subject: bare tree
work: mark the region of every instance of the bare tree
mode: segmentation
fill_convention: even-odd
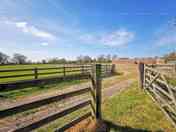
[[[164,58],[166,62],[171,61],[176,61],[176,52],[172,52],[164,56]]]
[[[4,64],[8,63],[9,56],[1,52],[0,53],[0,64]]]
[[[12,61],[17,64],[25,64],[27,61],[27,57],[21,54],[17,53],[16,52],[13,56],[13,57]]]
[[[67,62],[68,61],[64,58],[58,59],[60,58],[54,57],[56,58],[52,58],[48,60],[48,63],[55,64],[63,64]]]
[[[101,63],[101,62],[105,62],[106,60],[105,55],[100,55],[99,57],[98,55],[97,61]]]
[[[106,57],[106,62],[111,62],[112,61],[111,56],[109,53]]]
[[[112,57],[112,61],[113,60],[117,59],[117,55],[113,55]]]
[[[78,63],[82,63],[83,61],[83,56],[81,55],[79,56],[78,56],[76,60]]]

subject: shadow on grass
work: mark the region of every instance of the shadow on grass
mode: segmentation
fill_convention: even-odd
[[[123,126],[119,125],[107,120],[103,120],[103,122],[106,126],[106,130],[103,132],[153,132],[150,130],[138,128],[134,128],[127,126]],[[165,132],[161,130],[157,130],[159,131],[155,131],[158,132]],[[97,132],[99,132],[98,130]]]

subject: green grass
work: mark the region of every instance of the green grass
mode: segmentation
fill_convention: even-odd
[[[38,67],[36,68],[41,68],[54,67],[60,65],[58,64],[59,65],[55,64],[34,64],[24,65],[20,64],[22,65],[2,65],[1,64],[0,69],[18,69],[25,68],[23,69],[28,68],[33,68]]]
[[[72,85],[81,83],[86,82],[88,81],[86,80],[71,80],[69,81],[65,81],[58,83],[53,84],[43,85],[32,87],[27,88],[18,90],[14,90],[10,91],[0,92],[0,99],[15,99],[24,97],[29,96],[36,95],[40,94],[45,93],[56,90],[60,90]]]
[[[176,86],[176,79],[175,79],[169,78],[171,79],[168,79],[169,84],[170,84],[174,86]]]
[[[58,67],[63,65],[60,64],[32,64],[28,65],[10,65],[0,66],[1,71],[2,70],[17,69],[25,69],[42,68],[49,68],[54,67],[52,68]],[[4,78],[0,79],[0,83],[3,83],[13,81],[26,80],[30,79],[34,79],[34,76],[28,76],[24,77],[20,77],[8,78]],[[0,72],[0,76],[18,75],[29,74],[34,74],[34,71],[30,70],[32,71],[25,71],[9,72]],[[40,73],[57,72],[63,72],[63,69],[51,69],[47,70],[39,70],[38,73],[40,74]],[[43,75],[39,75],[38,78],[50,77],[57,76],[63,76],[63,73],[57,73],[55,74]],[[66,72],[66,75],[77,74],[81,73],[81,70],[79,73],[79,71],[77,72],[69,72],[71,73]],[[80,70],[80,68],[71,68],[67,69],[66,67],[66,71],[71,70]]]
[[[156,131],[164,131],[171,132],[176,131],[171,124],[167,119],[165,116],[152,100],[145,92],[138,88],[137,83],[136,81],[131,87],[117,95],[105,101],[103,105],[103,115],[105,119],[110,121],[114,123],[124,127],[123,131],[124,130],[128,128],[132,128],[134,131],[139,129],[143,130]],[[121,129],[113,129],[112,127],[112,131],[118,131],[120,132]]]

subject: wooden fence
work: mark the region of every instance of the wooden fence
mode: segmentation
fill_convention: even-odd
[[[85,79],[89,78],[90,75],[94,74],[95,68],[95,66],[93,65],[65,65],[58,67],[41,68],[37,68],[19,69],[12,69],[0,70],[0,91],[7,90],[14,90],[29,87],[32,85],[34,85],[44,83],[53,83],[53,81],[57,81],[56,82],[65,80],[80,79]],[[113,65],[105,64],[103,65],[102,66],[102,76],[105,76],[103,77],[110,75],[113,70]]]
[[[172,122],[175,127],[176,127],[176,87],[170,85],[166,79],[165,75],[161,72],[160,72],[156,69],[150,66],[142,64],[139,64],[140,78],[140,84],[141,86],[150,96],[158,105],[164,113],[168,119]]]
[[[160,72],[163,72],[161,73],[167,76],[167,77],[171,77],[176,76],[176,65],[172,64],[155,64],[153,65],[148,65],[148,66],[157,70]]]
[[[47,115],[47,116],[37,120],[29,124],[25,124],[24,126],[20,127],[12,128],[14,129],[9,131],[18,132],[26,132],[31,131],[56,120],[59,118],[65,117],[65,116],[83,108],[89,106],[91,109],[87,112],[61,127],[56,130],[56,131],[61,132],[71,127],[77,123],[84,119],[92,116],[93,118],[94,116],[98,119],[101,119],[101,83],[102,79],[105,75],[105,74],[109,75],[114,73],[115,65],[105,65],[97,64],[91,69],[94,69],[93,73],[88,74],[90,76],[87,76],[87,74],[82,74],[86,78],[91,80],[92,84],[90,87],[83,88],[74,90],[74,91],[64,93],[49,97],[35,100],[31,101],[33,102],[29,102],[22,104],[16,105],[9,108],[3,109],[5,110],[0,110],[0,120],[4,119],[4,118],[18,114],[27,111],[45,106],[55,102],[59,102],[63,100],[71,99],[80,95],[88,94],[88,93],[93,97],[79,101],[78,103],[67,106],[63,109]],[[4,127],[4,131],[5,131],[9,130],[5,128]],[[3,129],[0,128],[0,130],[3,130]],[[83,78],[78,78],[81,79]]]

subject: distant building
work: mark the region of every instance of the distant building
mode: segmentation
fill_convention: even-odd
[[[149,64],[164,64],[165,62],[165,60],[161,58],[155,58],[149,57],[147,58],[133,58],[135,59],[127,58],[120,58],[113,60],[112,59],[112,63],[117,64],[136,64],[140,63]]]
[[[128,63],[134,64],[135,63],[134,59],[126,58],[119,58],[111,61],[113,62],[111,63],[118,64],[130,64]]]

